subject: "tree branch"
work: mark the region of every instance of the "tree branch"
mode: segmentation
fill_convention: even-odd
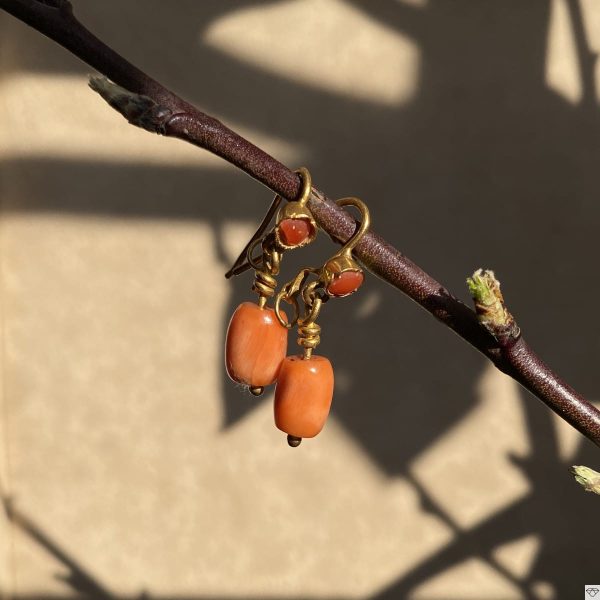
[[[289,200],[296,198],[301,191],[301,182],[297,174],[214,118],[203,113],[165,88],[128,62],[96,37],[77,21],[67,0],[0,0],[0,7],[61,45],[115,83],[118,87],[101,78],[93,78],[89,84],[131,122],[154,132],[184,140],[220,156],[272,190]],[[354,252],[369,270],[403,292],[486,356],[502,371],[512,377],[593,442],[600,447],[600,412],[565,383],[544,364],[519,335],[496,335],[480,323],[477,314],[450,294],[443,286],[376,234],[368,233]],[[354,231],[356,221],[314,187],[309,205],[320,227],[336,241],[346,241]]]

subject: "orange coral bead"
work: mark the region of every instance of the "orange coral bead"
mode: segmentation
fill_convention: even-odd
[[[346,296],[356,291],[362,284],[365,277],[361,271],[344,271],[334,277],[333,281],[328,285],[327,290],[328,293],[333,296],[340,297]]]
[[[313,233],[313,228],[311,224],[307,219],[297,218],[289,218],[281,221],[278,226],[282,241],[288,246],[296,246],[301,244],[307,240]]]
[[[252,302],[245,302],[238,306],[232,317],[227,331],[225,360],[227,372],[230,378],[237,382],[253,387],[266,386],[275,382],[278,372],[287,350],[287,329],[282,326],[277,319],[273,310],[269,308],[261,308]]]
[[[333,395],[334,383],[334,376],[332,366],[329,360],[322,356],[313,355],[309,359],[305,359],[301,356],[289,356],[284,359],[279,372],[275,394],[274,414],[276,427],[292,436],[300,438],[310,438],[315,436],[322,430],[329,413]]]

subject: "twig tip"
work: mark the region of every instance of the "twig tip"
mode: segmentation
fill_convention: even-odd
[[[585,466],[574,466],[569,469],[577,482],[583,487],[585,491],[591,492],[600,495],[600,473],[592,469]]]
[[[91,89],[98,93],[108,104],[120,113],[132,124],[155,133],[164,134],[166,124],[173,113],[170,109],[161,106],[150,97],[130,91],[112,82],[104,76],[91,75],[88,82]]]

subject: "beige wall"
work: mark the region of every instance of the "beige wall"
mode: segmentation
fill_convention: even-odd
[[[269,203],[269,192],[207,153],[130,127],[85,86],[89,68],[3,13],[0,17],[0,263],[2,350],[0,486],[13,500],[13,522],[0,517],[0,596],[13,599],[87,597],[218,598],[463,599],[572,598],[600,576],[597,554],[599,500],[578,490],[566,470],[571,463],[598,465],[596,450],[422,311],[372,276],[357,296],[326,306],[321,351],[335,363],[337,385],[332,416],[323,434],[292,451],[272,424],[271,394],[257,400],[230,383],[223,373],[222,344],[229,313],[249,294],[250,277],[227,283],[222,276]],[[370,204],[374,227],[466,301],[464,278],[479,266],[494,267],[525,334],[549,362],[592,400],[599,400],[596,364],[600,349],[595,313],[600,176],[600,121],[593,73],[582,74],[577,56],[583,46],[600,50],[600,11],[593,1],[424,0],[353,2],[339,0],[123,2],[76,0],[76,12],[90,28],[141,67],[290,166],[308,165],[318,186],[335,196],[357,194]],[[286,260],[286,275],[304,261],[321,261],[334,249],[323,239],[317,248]]]

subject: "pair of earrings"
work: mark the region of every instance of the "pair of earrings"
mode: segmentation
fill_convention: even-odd
[[[276,426],[287,434],[289,446],[298,447],[302,439],[316,436],[322,429],[328,416],[333,396],[334,376],[331,363],[326,357],[312,354],[320,340],[321,328],[316,322],[323,304],[333,297],[343,297],[354,293],[362,284],[364,277],[362,269],[352,257],[352,250],[370,227],[369,209],[357,198],[344,198],[336,202],[340,206],[356,206],[363,217],[357,230],[341,249],[320,268],[304,268],[276,294],[281,258],[285,251],[304,246],[313,241],[317,234],[317,225],[307,205],[311,192],[311,176],[306,168],[297,170],[304,184],[300,198],[281,207],[282,198],[277,196],[259,228],[225,277],[237,275],[249,268],[254,268],[255,276],[252,288],[259,296],[258,303],[244,302],[234,312],[227,331],[225,359],[227,372],[231,379],[248,387],[253,395],[261,395],[266,386],[276,383],[274,410]],[[288,331],[297,326],[299,344],[304,352],[297,356],[286,356]],[[293,307],[294,317],[290,321],[282,309],[282,300]],[[277,211],[276,224],[269,232],[264,232]],[[268,306],[269,299],[275,299],[273,308]],[[261,249],[257,257],[255,252],[259,245]]]

